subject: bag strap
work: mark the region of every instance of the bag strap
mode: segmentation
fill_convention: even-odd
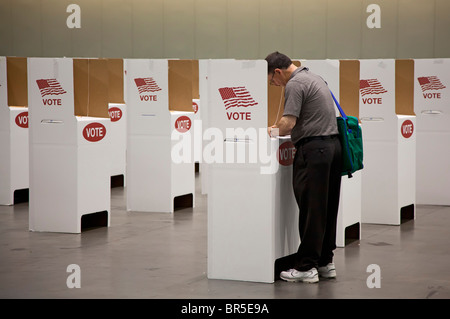
[[[332,94],[333,99],[339,110],[342,117],[346,120],[347,120],[347,117],[345,113],[341,107],[339,103],[335,97],[332,91],[330,89],[331,96]]]

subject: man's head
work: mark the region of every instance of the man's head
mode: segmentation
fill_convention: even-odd
[[[278,68],[279,69],[287,69],[292,63],[291,59],[287,56],[277,51],[268,55],[265,59],[267,61],[268,65],[268,74],[273,74],[274,70]]]
[[[277,51],[268,55],[265,60],[267,61],[268,65],[268,78],[269,84],[277,86],[285,86],[289,79],[291,74],[297,67],[294,65],[289,57]]]

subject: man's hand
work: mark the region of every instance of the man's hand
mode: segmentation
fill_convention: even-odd
[[[275,137],[279,135],[279,127],[278,129],[277,125],[273,125],[273,126],[268,127],[268,133],[270,137]]]

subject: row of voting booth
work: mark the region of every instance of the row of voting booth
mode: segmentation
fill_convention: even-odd
[[[181,134],[188,132],[192,125],[193,78],[195,61],[169,60],[148,61],[112,59],[29,58],[3,57],[1,61],[2,81],[0,85],[2,92],[1,141],[6,151],[2,155],[1,203],[5,205],[14,204],[14,193],[18,190],[29,189],[29,230],[34,231],[80,233],[83,225],[110,226],[110,192],[112,177],[121,176],[127,192],[127,211],[174,212],[174,199],[184,195],[189,195],[188,204],[185,200],[180,205],[193,205],[195,192],[193,163],[171,165],[171,127]],[[152,75],[159,82],[155,89],[149,81]],[[176,106],[169,110],[169,102]],[[142,68],[142,62],[146,63],[147,68]],[[132,106],[128,113],[127,103]],[[143,104],[150,101],[155,103]]]
[[[364,164],[365,168],[354,175],[357,179],[349,180],[344,178],[342,184],[341,208],[345,212],[341,226],[348,227],[356,222],[395,225],[400,225],[402,219],[414,219],[414,213],[416,190],[415,176],[416,164],[415,158],[416,150],[414,103],[414,60],[380,60],[356,60],[302,61],[302,65],[309,67],[311,71],[323,76],[348,115],[359,117],[363,132]],[[343,241],[342,229],[338,229],[338,244]]]
[[[173,212],[173,201],[175,197],[190,193],[192,203],[194,198],[194,171],[189,164],[173,165],[171,158],[171,128],[181,124],[180,131],[189,130],[191,123],[189,112],[182,112],[183,107],[192,110],[192,62],[176,60],[140,61],[118,61],[102,59],[30,59],[29,74],[29,85],[33,85],[36,78],[52,78],[61,79],[61,87],[73,87],[74,97],[69,95],[69,108],[56,111],[68,113],[61,116],[41,103],[37,94],[30,96],[30,108],[42,108],[42,113],[30,113],[30,121],[43,131],[53,129],[58,139],[54,154],[50,153],[48,147],[43,148],[44,155],[29,158],[37,170],[30,169],[31,175],[36,182],[30,195],[30,229],[40,231],[54,231],[79,233],[81,229],[81,219],[85,217],[106,226],[110,225],[110,175],[115,174],[109,158],[115,159],[119,151],[122,158],[126,153],[126,179],[127,211]],[[126,105],[126,124],[119,133],[108,134],[114,122],[123,117]],[[54,194],[63,190],[62,184],[68,187],[66,194],[59,196],[61,206],[55,204]],[[53,176],[57,179],[47,187],[38,193],[33,190],[50,182],[48,176]],[[38,149],[40,143],[30,138],[30,150]],[[107,102],[116,100],[110,96],[119,95],[125,104]],[[66,149],[72,138],[76,141],[71,153]],[[49,140],[50,133],[41,133],[45,140]],[[77,128],[68,128],[70,122],[77,123]],[[72,163],[71,168],[57,163]],[[69,131],[72,135],[64,137],[64,131]],[[81,111],[77,111],[77,101],[80,105]],[[31,105],[35,101],[39,101],[38,106]],[[68,206],[75,211],[68,213]],[[169,110],[169,103],[175,106]],[[48,172],[41,167],[48,167]],[[66,174],[71,174],[73,181]],[[30,137],[35,133],[31,130]],[[47,225],[47,220],[53,224]]]
[[[0,57],[0,174],[0,205],[13,205],[16,191],[29,189],[29,231],[80,233],[84,222],[109,227],[112,216],[110,200],[112,177],[122,176],[128,211],[173,213],[176,205],[195,207],[195,163],[199,163],[201,192],[208,197],[208,278],[265,282],[274,282],[281,267],[298,249],[298,210],[292,189],[292,164],[296,149],[288,137],[269,138],[266,128],[276,123],[283,115],[284,89],[267,84],[267,63],[263,60],[208,59],[199,60],[155,59],[35,58]],[[403,219],[414,219],[416,204],[449,205],[450,178],[448,169],[450,132],[447,124],[450,75],[450,59],[297,60],[294,64],[305,66],[325,80],[347,114],[359,118],[363,133],[365,167],[350,178],[343,176],[337,230],[337,247],[345,247],[348,240],[361,238],[360,223],[400,225]]]
[[[402,221],[415,218],[415,204],[448,205],[450,200],[449,191],[450,176],[447,169],[450,153],[450,135],[446,120],[448,116],[450,72],[450,59],[371,59],[367,60],[299,60],[300,64],[323,77],[340,102],[346,114],[358,117],[363,130],[364,156],[364,169],[354,174],[352,179],[343,176],[337,230],[337,247],[344,247],[347,238],[360,238],[360,223],[400,225]],[[269,149],[276,150],[281,169],[268,176],[260,174],[263,163],[235,165],[223,164],[212,164],[208,169],[208,277],[213,278],[273,282],[277,276],[276,262],[295,252],[299,243],[296,239],[297,216],[286,216],[283,212],[296,210],[289,179],[291,167],[286,172],[281,160],[286,151],[284,139],[271,139]],[[265,64],[252,61],[216,61],[210,60],[205,68],[208,79],[206,99],[202,97],[202,105],[208,105],[206,124],[215,127],[227,128],[240,126],[244,128],[270,126],[279,119],[280,111],[277,107],[282,103],[282,96],[272,87],[267,88]],[[222,91],[223,87],[244,88],[249,91],[255,105],[237,105],[236,109],[252,115],[243,117],[230,117]],[[232,143],[250,148],[254,142],[250,136],[226,136],[223,143]],[[266,109],[266,95],[269,102]]]
[[[86,59],[83,64],[75,61],[67,76],[73,77],[68,84],[70,89],[65,89],[55,77],[59,70],[59,65],[63,59],[53,59],[53,63],[43,59],[30,59],[18,57],[0,57],[0,91],[1,105],[0,110],[1,151],[1,162],[0,205],[14,205],[17,192],[28,191],[30,184],[29,172],[30,168],[30,135],[35,138],[36,144],[65,144],[70,145],[73,141],[69,132],[75,118],[81,119],[89,114],[94,117],[111,118],[111,128],[107,134],[113,136],[115,141],[114,146],[110,149],[113,155],[109,158],[112,176],[124,175],[126,170],[125,150],[126,130],[126,111],[123,99],[122,66],[122,59],[111,59],[101,62],[101,68],[108,68],[103,71],[103,79],[107,71],[108,85],[104,83],[94,90],[88,99],[86,81],[86,65],[91,68],[90,76],[99,76],[99,65]],[[52,64],[53,73],[48,76],[42,76],[31,83],[27,82],[35,73],[29,74],[30,65],[39,65],[47,62]],[[35,105],[37,117],[43,118],[33,126],[29,122],[28,109],[29,103]],[[102,94],[106,96],[106,101],[97,99]],[[27,99],[35,92],[34,99]],[[61,72],[68,71],[67,65]],[[96,95],[98,89],[103,93]],[[29,131],[38,132],[29,135]],[[106,102],[108,107],[102,109]],[[96,85],[94,79],[91,85]],[[75,95],[73,89],[77,87]],[[108,89],[108,96],[104,94]]]

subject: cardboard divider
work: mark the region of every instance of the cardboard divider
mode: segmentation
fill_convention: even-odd
[[[74,97],[75,106],[74,107],[74,114],[77,116],[83,116],[109,118],[108,108],[109,88],[109,76],[107,60],[105,59],[73,59]]]
[[[117,59],[107,58],[108,78],[109,78],[108,93],[109,98],[108,101],[110,103],[124,103],[124,68],[123,59]]]
[[[272,85],[268,84],[268,121],[267,125],[270,126],[277,124],[283,114],[284,108],[284,88],[282,87]]]
[[[4,127],[6,124],[6,116],[2,116],[1,114],[6,114],[9,109],[8,105],[7,80],[7,66],[6,57],[0,57],[0,129]]]
[[[108,107],[109,86],[108,67],[106,59],[95,59],[89,61],[89,95],[88,116],[94,117],[98,117],[109,118]]]
[[[340,84],[339,88],[340,100],[340,104],[346,115],[355,117],[359,118],[359,91],[360,64],[358,60],[340,60],[339,77]]]
[[[192,60],[192,99],[200,99],[199,86],[199,61],[197,60]]]
[[[19,57],[6,57],[7,67],[7,78],[8,100],[8,106],[23,107],[28,107],[28,100],[27,77],[27,58]]]
[[[396,114],[403,115],[415,115],[414,108],[414,60],[410,59],[401,59],[395,61],[395,70],[396,68],[395,77],[395,110]]]
[[[89,92],[88,84],[89,80],[88,79],[88,59],[73,59],[73,74],[74,96],[74,114],[77,116],[88,116],[88,103],[89,105],[88,96],[88,90]]]
[[[168,60],[169,94],[169,111],[185,111],[192,112],[193,87],[194,69],[192,60]]]

